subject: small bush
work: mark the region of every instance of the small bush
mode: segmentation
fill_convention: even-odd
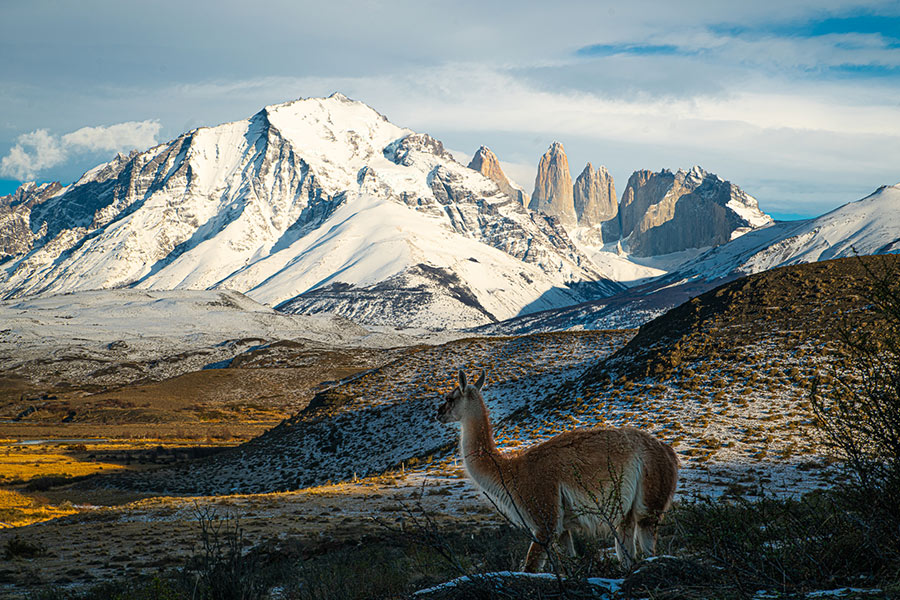
[[[30,541],[21,537],[18,533],[7,541],[4,547],[3,556],[5,560],[11,560],[17,558],[35,558],[46,554],[46,548],[40,541]]]
[[[735,588],[750,594],[757,589],[777,590],[789,594],[840,586],[878,585],[886,579],[896,581],[898,565],[891,553],[882,551],[892,543],[884,540],[882,548],[872,542],[879,535],[866,515],[857,511],[853,500],[835,493],[812,493],[799,500],[766,498],[752,502],[740,497],[719,500],[703,499],[683,503],[674,510],[667,526],[669,535],[674,534],[681,551],[720,568]]]

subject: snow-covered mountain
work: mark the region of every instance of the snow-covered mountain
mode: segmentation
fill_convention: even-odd
[[[530,211],[500,191],[494,181],[456,162],[437,139],[396,126],[365,104],[335,94],[328,98],[310,98],[267,107],[249,119],[191,131],[168,143],[100,165],[68,187],[27,184],[0,202],[0,298],[106,288],[188,289],[229,289],[243,292],[256,301],[290,311],[330,312],[377,325],[445,327],[471,326],[612,294],[623,288],[600,274],[556,220]]]
[[[784,266],[863,255],[900,253],[900,184],[883,186],[867,197],[844,205],[820,217],[797,221],[775,222],[767,226],[749,231],[725,244],[707,250],[669,273],[615,296],[578,305],[523,315],[502,323],[482,327],[484,332],[509,334],[566,329],[602,329],[639,326],[687,300],[722,284],[742,276]]]
[[[753,230],[724,245],[713,248],[683,265],[666,279],[679,279],[711,281],[723,278],[756,273],[777,267],[861,255],[900,253],[900,184],[890,186],[883,186],[867,197],[844,205],[822,216],[806,220],[778,222],[764,228]]]

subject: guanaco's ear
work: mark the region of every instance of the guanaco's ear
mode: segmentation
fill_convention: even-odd
[[[467,379],[464,371],[460,370],[458,374],[460,391],[464,391],[466,387],[467,383]]]
[[[474,384],[476,388],[480,391],[482,388],[485,382],[485,371],[482,369],[479,377],[475,384]]]

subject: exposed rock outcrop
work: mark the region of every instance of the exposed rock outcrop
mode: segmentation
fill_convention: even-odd
[[[475,170],[496,183],[501,192],[523,205],[527,205],[528,201],[527,194],[522,190],[513,186],[503,171],[496,156],[490,149],[485,146],[481,146],[468,165],[468,168]]]
[[[613,179],[605,167],[601,166],[595,170],[590,161],[575,181],[573,193],[575,211],[579,225],[590,226],[595,226],[615,218],[618,212],[617,197]]]
[[[535,189],[529,204],[529,209],[559,218],[560,222],[570,226],[575,224],[577,220],[574,204],[572,182],[567,159],[563,146],[558,142],[553,142],[550,148],[541,158],[535,182]]]
[[[720,245],[754,228],[769,224],[773,219],[759,210],[757,201],[736,186],[695,166],[689,171],[636,171],[630,178],[619,206],[618,222],[620,238],[626,239],[629,253],[639,256],[660,255],[689,249]],[[613,238],[604,228],[604,238],[610,242]]]
[[[0,197],[0,262],[5,257],[24,253],[30,250],[36,240],[46,234],[46,226],[40,228],[36,231],[31,230],[31,211],[36,206],[57,194],[63,189],[60,183],[56,182],[37,185],[33,181],[24,184],[11,195]]]

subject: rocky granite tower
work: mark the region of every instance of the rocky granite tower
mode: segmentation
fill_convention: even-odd
[[[567,159],[562,143],[554,142],[546,153],[541,158],[535,182],[535,188],[528,208],[559,218],[560,222],[569,226],[574,225],[577,220],[573,197],[573,187]]]
[[[691,248],[700,248],[720,245],[754,228],[772,223],[772,218],[759,210],[757,201],[735,185],[695,166],[689,171],[680,170],[674,173],[665,169],[659,172],[643,170],[634,172],[630,178],[622,197],[618,218],[621,238],[627,240],[628,251],[637,256],[650,256],[676,252]],[[607,236],[604,228],[604,240],[613,241]]]
[[[512,199],[518,201],[520,204],[527,205],[528,199],[524,190],[514,187],[504,173],[496,156],[490,149],[485,146],[481,146],[468,165],[468,168],[473,169],[495,182],[501,191]]]
[[[616,217],[618,211],[617,198],[613,179],[605,167],[601,166],[595,170],[590,161],[575,181],[573,193],[574,201],[574,208],[579,225],[588,226],[597,226]]]

